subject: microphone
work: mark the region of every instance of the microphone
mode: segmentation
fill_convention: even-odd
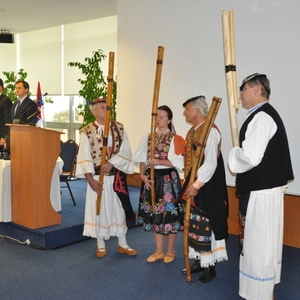
[[[26,118],[25,124],[34,125],[35,125],[34,122],[35,119],[31,120],[33,121],[29,123],[26,122],[27,121],[32,118],[36,116],[39,112],[38,110],[36,111],[28,117]]]
[[[34,104],[32,105],[27,109],[23,112],[19,119],[15,119],[13,120],[13,124],[26,124],[26,121],[32,117],[33,117],[34,114],[33,114],[27,118],[26,118],[25,122],[23,121],[21,121],[23,116],[30,110],[34,108],[32,107],[36,107],[36,105],[33,101],[32,103]],[[34,112],[36,113],[39,111]]]

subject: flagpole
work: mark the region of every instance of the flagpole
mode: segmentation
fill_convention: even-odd
[[[47,128],[46,125],[45,117],[44,110],[44,103],[41,108],[41,114],[43,126],[43,128]]]

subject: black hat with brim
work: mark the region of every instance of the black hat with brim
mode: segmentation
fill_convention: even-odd
[[[190,98],[187,100],[182,104],[184,108],[185,107],[186,107],[188,103],[195,101],[200,98],[200,97],[205,99],[205,96],[201,95],[199,96],[198,96]]]
[[[244,87],[246,83],[253,79],[258,79],[259,81],[270,95],[270,89],[264,85],[266,84],[262,83],[264,82],[259,80],[261,78],[267,78],[267,76],[265,74],[255,73],[254,74],[247,76],[243,81],[239,89],[241,90],[239,91],[243,91]]]

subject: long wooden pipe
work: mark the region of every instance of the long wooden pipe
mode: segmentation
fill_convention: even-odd
[[[237,117],[236,115],[238,110],[238,92],[236,76],[236,63],[235,54],[234,31],[234,13],[232,10],[226,11],[226,10],[222,12],[223,38],[224,59],[225,69],[225,75],[227,91],[228,105],[230,121],[232,141],[233,146],[239,146],[238,132]]]
[[[102,153],[100,170],[99,181],[99,191],[97,197],[97,215],[101,214],[100,213],[101,198],[102,196],[103,182],[104,173],[101,170],[102,166],[106,163],[107,157],[107,146],[108,138],[110,123],[111,107],[112,99],[113,87],[114,65],[114,52],[110,52],[109,55],[109,70],[107,79],[108,83],[107,95],[106,106],[106,113],[104,129],[103,138],[103,142]]]
[[[156,127],[157,109],[158,105],[159,93],[161,78],[163,59],[164,52],[164,48],[161,46],[158,47],[156,66],[156,72],[155,76],[154,89],[152,105],[152,111],[150,139],[151,140],[150,149],[150,160],[154,158],[155,146],[155,137]],[[155,211],[155,190],[154,171],[154,167],[150,167],[150,178],[153,182],[152,183],[151,193],[152,213],[156,212]]]
[[[197,148],[194,155],[193,160],[191,172],[188,186],[191,186],[195,181],[197,172],[200,166],[209,133],[217,115],[222,99],[221,98],[213,97],[211,105],[207,116],[201,133],[199,137],[198,141],[196,141]],[[186,269],[186,279],[189,283],[191,280],[191,272],[189,259],[188,255],[189,251],[188,242],[188,237],[190,218],[190,213],[191,203],[192,197],[188,197],[186,201],[185,217],[184,228],[184,257]]]

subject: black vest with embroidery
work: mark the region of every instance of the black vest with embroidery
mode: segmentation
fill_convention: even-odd
[[[249,116],[241,127],[239,139],[240,147],[245,138],[246,131],[249,124],[257,113],[264,112],[272,117],[277,126],[277,130],[273,137],[270,139],[261,162],[257,166],[246,172],[237,174],[236,181],[236,190],[238,195],[253,191],[273,188],[286,185],[291,180],[294,178],[292,168],[287,136],[283,122],[276,110],[268,103],[267,103],[259,108]]]

